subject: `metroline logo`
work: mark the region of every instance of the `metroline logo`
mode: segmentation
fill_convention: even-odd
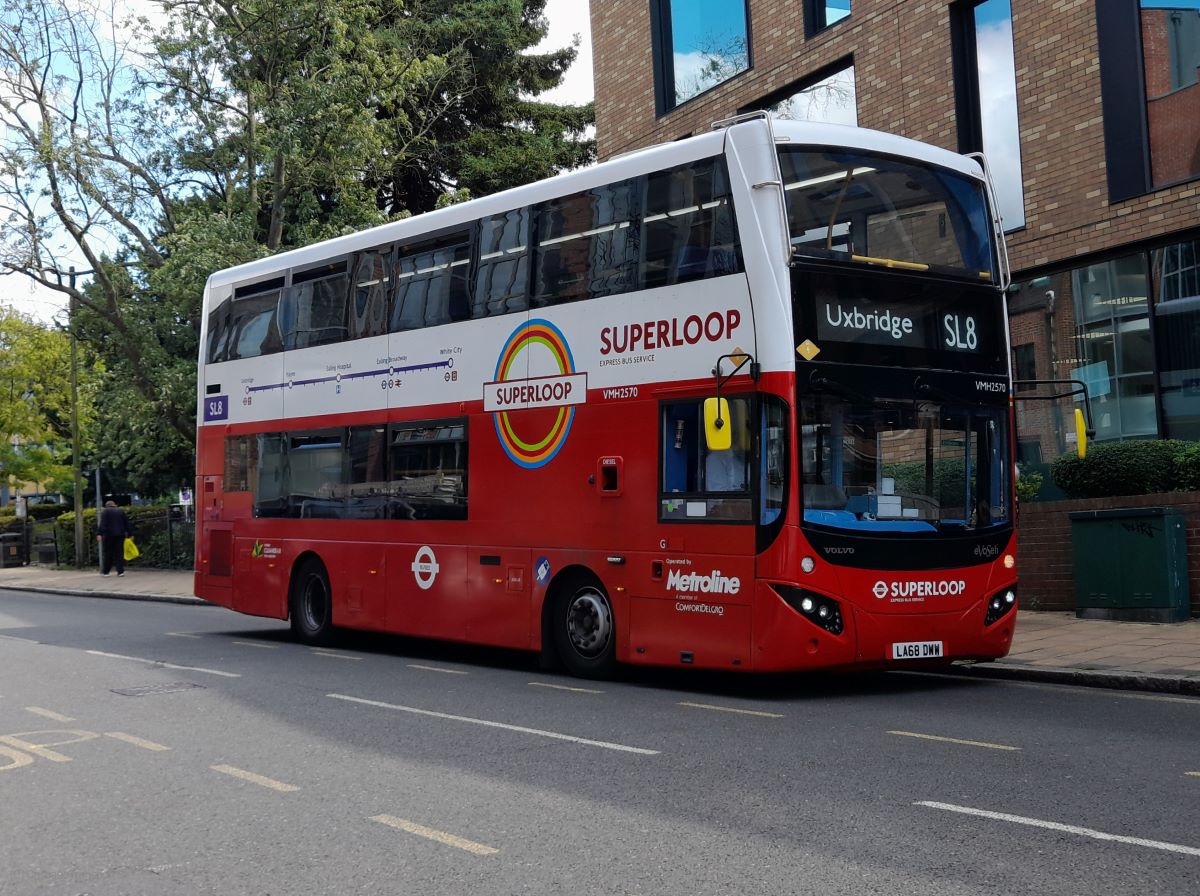
[[[740,579],[736,577],[726,577],[718,570],[706,575],[698,573],[687,573],[676,570],[672,570],[668,575],[666,586],[668,590],[673,590],[680,593],[726,594],[735,595],[740,591]]]
[[[966,583],[962,580],[885,582],[881,580],[875,583],[872,590],[877,600],[886,597],[898,598],[956,596],[961,594],[965,591]]]

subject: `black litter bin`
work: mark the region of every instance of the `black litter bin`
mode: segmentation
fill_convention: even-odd
[[[1186,528],[1183,514],[1176,510],[1159,507],[1070,512],[1077,617],[1142,622],[1183,622],[1190,617],[1190,593],[1187,573]]]
[[[14,567],[23,565],[24,561],[23,536],[18,533],[0,534],[0,567]]]

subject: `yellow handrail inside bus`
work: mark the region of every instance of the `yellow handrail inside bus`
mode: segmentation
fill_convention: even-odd
[[[911,270],[928,271],[930,266],[928,264],[902,261],[893,259],[875,257],[852,254],[850,258],[854,261],[880,265],[892,268],[898,268]]]

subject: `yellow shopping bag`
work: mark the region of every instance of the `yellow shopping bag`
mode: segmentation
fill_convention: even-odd
[[[124,561],[131,561],[137,558],[141,554],[134,541],[131,537],[126,537],[124,541]]]

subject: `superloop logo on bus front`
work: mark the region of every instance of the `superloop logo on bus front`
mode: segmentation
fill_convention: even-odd
[[[484,411],[493,413],[500,443],[511,460],[525,469],[536,469],[550,462],[565,444],[574,418],[575,406],[586,401],[587,375],[576,371],[571,351],[562,331],[545,319],[533,319],[521,325],[511,333],[501,350],[495,372],[495,381],[484,384]]]

